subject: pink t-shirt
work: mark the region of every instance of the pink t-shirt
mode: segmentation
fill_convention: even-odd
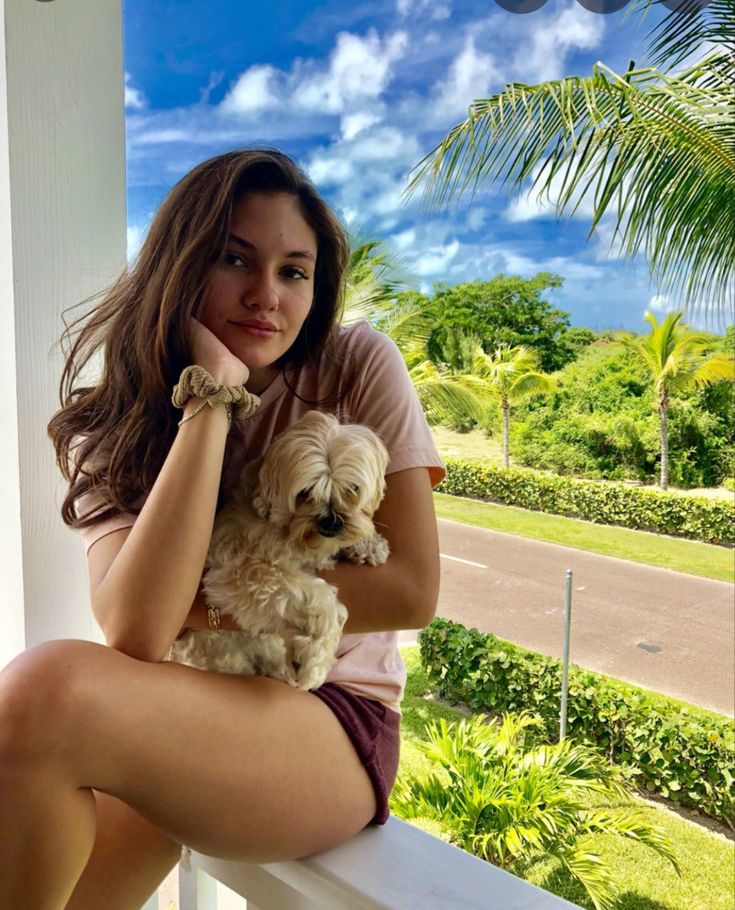
[[[306,364],[286,379],[280,373],[262,394],[260,406],[251,417],[235,423],[228,439],[222,478],[222,490],[225,495],[237,481],[246,462],[263,454],[274,437],[321,401],[332,399],[350,376],[354,380],[336,408],[320,405],[321,409],[333,411],[342,423],[356,422],[369,426],[381,436],[391,456],[386,474],[417,467],[428,467],[433,487],[443,479],[445,471],[400,353],[392,340],[364,322],[340,330],[338,341],[339,366],[323,356],[316,365]],[[405,669],[398,648],[398,632],[389,631],[343,635],[339,644],[336,662],[326,679],[358,694],[379,701],[398,713],[405,685]],[[133,525],[137,516],[126,512],[79,531],[88,551],[93,543],[110,533]],[[83,514],[95,501],[92,493],[78,501],[79,514]]]

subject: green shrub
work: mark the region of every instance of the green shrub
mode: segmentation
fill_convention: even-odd
[[[619,769],[606,763],[598,750],[565,740],[552,745],[535,739],[532,731],[543,723],[525,711],[488,722],[478,716],[450,724],[443,719],[425,727],[427,741],[419,746],[432,765],[419,775],[401,773],[391,798],[391,806],[402,819],[428,818],[449,831],[452,843],[516,875],[523,864],[554,857],[582,885],[598,910],[612,910],[618,903],[612,870],[594,848],[593,835],[599,833],[629,838],[649,847],[671,862],[678,875],[682,874],[670,840],[659,826],[651,825],[643,810],[614,806],[615,801],[629,796],[621,782]],[[595,809],[590,804],[591,795],[607,803]]]
[[[574,741],[603,748],[609,761],[621,765],[629,779],[639,787],[697,809],[734,827],[734,799],[735,732],[729,719],[578,667],[570,666],[567,735]],[[558,738],[561,684],[561,662],[443,619],[436,619],[418,635],[422,663],[434,691],[438,696],[465,704],[475,711],[501,712],[526,710],[542,718],[549,739]]]
[[[618,483],[595,481],[549,475],[525,469],[505,469],[478,462],[447,458],[447,475],[436,491],[523,507],[529,509],[585,519],[596,523],[609,524],[700,540],[710,543],[732,545],[735,541],[735,508],[732,502],[677,494],[654,489],[631,487]]]

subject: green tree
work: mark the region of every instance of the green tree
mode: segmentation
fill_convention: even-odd
[[[480,350],[477,351],[473,363],[473,374],[486,384],[500,405],[503,422],[503,459],[504,467],[509,467],[509,435],[511,406],[531,396],[551,392],[555,385],[551,377],[538,371],[538,356],[536,352],[522,345],[518,346],[499,345],[492,354],[486,354]]]
[[[558,345],[569,327],[569,314],[554,308],[544,297],[544,291],[562,286],[563,278],[549,273],[539,273],[527,279],[516,276],[498,275],[487,281],[477,281],[452,286],[442,283],[435,284],[432,300],[436,323],[428,345],[429,356],[436,362],[444,360],[443,352],[453,330],[479,336],[484,351],[491,351],[501,343],[513,346],[524,344],[537,350],[540,357],[540,367],[546,371],[558,369],[574,357]]]
[[[735,362],[732,357],[722,352],[712,354],[708,353],[712,343],[711,335],[693,331],[680,322],[684,312],[678,311],[668,314],[660,324],[652,313],[646,311],[645,318],[651,325],[650,334],[640,337],[622,337],[623,344],[645,364],[654,391],[660,426],[661,463],[660,468],[660,488],[668,489],[669,462],[668,412],[672,395],[696,386],[701,388],[725,380],[735,380]]]
[[[456,373],[445,363],[437,364],[428,358],[427,348],[434,322],[434,313],[422,295],[401,295],[401,300],[388,315],[380,319],[379,328],[393,340],[403,355],[411,379],[422,407],[430,423],[457,426],[485,422],[489,409],[495,404],[492,391],[484,380],[470,373]]]
[[[555,857],[585,889],[598,910],[611,910],[616,905],[610,873],[590,843],[591,835],[602,833],[628,838],[650,847],[680,871],[670,843],[661,830],[649,824],[641,811],[613,807],[615,800],[626,795],[617,769],[608,765],[597,752],[566,740],[554,745],[536,744],[530,732],[544,724],[524,711],[517,715],[507,714],[501,722],[475,717],[449,725],[444,719],[427,727],[428,742],[419,746],[435,767],[420,776],[401,774],[390,801],[395,813],[407,819],[421,817],[438,821],[459,846],[508,871],[519,871],[520,863]],[[609,804],[595,808],[590,805],[593,794]]]
[[[442,205],[463,194],[501,186],[516,191],[530,183],[532,191],[556,204],[557,214],[575,212],[582,198],[594,200],[591,234],[606,214],[615,220],[615,239],[628,257],[643,253],[663,292],[682,296],[690,304],[717,305],[729,313],[734,295],[735,233],[732,229],[732,213],[735,208],[735,132],[732,110],[735,58],[731,50],[733,26],[733,0],[712,0],[707,4],[685,0],[683,7],[669,13],[650,34],[651,65],[619,74],[599,62],[587,78],[572,76],[535,85],[512,83],[496,96],[473,101],[466,119],[454,127],[416,168],[408,193],[423,185],[429,205]],[[648,7],[656,0],[638,0],[638,7]]]

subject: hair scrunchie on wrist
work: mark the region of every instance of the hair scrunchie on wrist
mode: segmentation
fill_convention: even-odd
[[[242,386],[229,386],[219,385],[207,370],[198,365],[190,365],[183,370],[177,384],[174,388],[171,400],[174,406],[183,409],[190,398],[197,397],[203,400],[202,406],[214,407],[221,404],[226,406],[228,417],[228,429],[231,421],[231,411],[234,409],[236,419],[243,419],[252,415],[260,404],[260,399]]]

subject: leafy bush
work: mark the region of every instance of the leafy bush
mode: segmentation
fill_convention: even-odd
[[[511,428],[511,452],[518,463],[533,468],[592,478],[654,480],[658,473],[660,457],[659,426],[648,378],[643,368],[619,342],[607,343],[600,340],[581,351],[577,360],[555,374],[558,390],[552,395],[517,406]],[[671,399],[669,417],[670,480],[674,485],[686,488],[717,485],[731,471],[730,460],[735,440],[732,384],[724,382],[709,388],[689,391]],[[724,341],[713,336],[713,348],[721,346]]]
[[[528,734],[544,723],[524,711],[517,715],[506,714],[501,722],[476,717],[449,725],[444,719],[427,727],[428,742],[420,747],[435,767],[418,777],[411,774],[399,777],[390,805],[402,818],[426,818],[439,822],[457,845],[506,870],[516,871],[519,864],[554,856],[585,889],[598,910],[611,910],[616,904],[610,873],[599,855],[591,850],[590,838],[599,832],[629,838],[648,846],[670,861],[680,875],[671,844],[658,827],[650,825],[641,810],[610,807],[591,808],[589,797],[595,793],[611,802],[626,794],[617,769],[606,764],[597,750],[567,741],[550,745]]]
[[[562,477],[524,469],[505,469],[477,462],[446,458],[447,476],[437,488],[439,492],[513,505],[529,509],[585,519],[597,523],[619,525],[719,544],[732,545],[735,540],[735,508],[731,502],[677,494],[653,489],[631,487],[616,483]]]
[[[620,764],[628,779],[640,787],[699,810],[735,828],[735,805],[733,769],[735,762],[735,733],[731,720],[578,667],[570,666],[567,735],[571,740],[603,749],[609,761]],[[443,619],[435,619],[419,636],[421,660],[432,687],[438,696],[468,705],[474,711],[499,712],[527,710],[543,719],[546,735],[553,740],[558,734],[561,684],[561,662]]]

